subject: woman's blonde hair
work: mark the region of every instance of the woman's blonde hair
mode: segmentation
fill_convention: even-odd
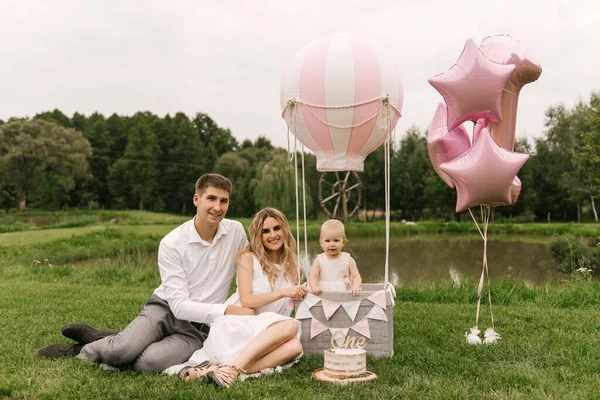
[[[288,280],[294,284],[299,283],[295,253],[296,242],[290,231],[288,220],[282,212],[274,208],[266,207],[257,212],[249,227],[249,243],[246,248],[242,250],[238,256],[238,261],[244,253],[251,253],[256,256],[262,268],[263,273],[267,276],[272,290],[280,275],[279,270],[270,259],[262,241],[262,231],[265,220],[270,217],[276,219],[283,231],[283,244],[280,250],[280,255],[277,264],[281,264],[283,273]]]

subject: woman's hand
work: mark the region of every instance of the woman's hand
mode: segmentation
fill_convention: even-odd
[[[283,297],[298,298],[304,298],[307,292],[306,288],[304,286],[300,285],[297,285],[293,286],[281,289],[281,293],[283,294]]]
[[[320,295],[322,292],[322,288],[320,286],[316,285],[312,290],[313,293],[317,295]]]

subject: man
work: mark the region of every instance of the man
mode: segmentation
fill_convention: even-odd
[[[185,362],[197,349],[201,348],[208,331],[207,323],[224,314],[253,315],[255,310],[242,307],[222,304],[226,298],[235,272],[235,256],[248,244],[244,229],[240,222],[224,219],[228,209],[232,185],[228,179],[218,174],[205,174],[198,179],[193,200],[196,210],[195,218],[177,227],[163,238],[159,245],[158,260],[161,282],[140,313],[122,332],[98,331],[84,324],[73,324],[65,326],[63,333],[84,345],[52,345],[38,350],[38,356],[55,357],[62,355],[75,355],[79,358],[118,368],[129,367],[138,372],[151,371],[161,371],[172,365]]]

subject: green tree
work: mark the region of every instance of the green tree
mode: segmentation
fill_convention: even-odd
[[[600,94],[594,93],[591,98],[589,107],[587,111],[586,120],[587,125],[585,130],[581,133],[581,147],[574,155],[575,164],[580,175],[582,184],[585,189],[586,194],[589,198],[595,221],[598,222],[598,213],[595,200],[598,196],[600,192]]]
[[[211,161],[211,169],[219,156],[225,153],[237,150],[238,146],[238,142],[233,136],[230,130],[219,127],[209,116],[203,113],[197,113],[192,122],[201,140],[206,148],[214,147],[214,157]]]
[[[159,165],[162,171],[159,177],[160,184],[159,191],[168,211],[185,214],[192,204],[192,195],[195,181],[204,173],[211,171],[212,166],[207,161],[207,150],[204,144],[197,135],[191,120],[183,113],[178,113],[172,118],[167,115],[164,119],[154,122],[154,129],[161,154]]]
[[[164,203],[158,195],[158,178],[161,172],[158,162],[159,156],[159,150],[152,124],[159,118],[150,112],[138,112],[133,118],[130,126],[127,146],[124,155],[111,166],[109,174],[109,185],[111,192],[118,202],[119,207],[144,209],[155,211],[163,211]]]
[[[423,209],[432,207],[431,201],[425,198],[426,177],[434,172],[433,168],[429,159],[427,147],[427,138],[414,126],[409,128],[405,135],[400,142],[399,149],[394,155],[392,161],[392,178],[391,188],[393,195],[391,204],[393,209],[401,210],[401,214],[404,218],[414,220],[420,219],[423,214]],[[430,183],[434,181],[430,178]],[[440,204],[442,207],[445,203]]]
[[[66,191],[72,190],[75,186],[77,180],[89,178],[87,160],[91,154],[91,146],[81,133],[72,129],[64,128],[54,123],[41,120],[15,120],[0,126],[0,170],[6,178],[8,184],[13,186],[18,194],[19,210],[26,210],[29,191],[35,188],[36,183],[45,173],[56,173],[56,184]]]
[[[258,208],[269,206],[277,208],[289,216],[296,214],[296,199],[295,176],[295,169],[285,152],[280,152],[274,156],[272,160],[264,165],[261,169],[257,178],[257,183],[254,192],[255,201]],[[310,213],[312,208],[312,203],[310,193],[307,193],[307,212]]]
[[[54,111],[49,111],[36,114],[33,118],[35,120],[44,120],[49,122],[53,122],[63,127],[68,128],[72,128],[71,120],[63,113],[57,109],[52,110]]]

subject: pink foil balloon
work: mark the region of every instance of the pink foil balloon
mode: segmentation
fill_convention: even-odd
[[[510,204],[512,205],[516,203],[519,197],[521,191],[522,185],[521,180],[516,176],[511,184],[511,202]]]
[[[474,144],[477,140],[481,131],[483,128],[487,128],[489,124],[489,121],[484,118],[478,120],[477,121],[474,125],[473,130],[473,142]]]
[[[496,144],[492,138],[488,130],[485,128],[481,130],[479,138],[466,154],[452,161],[440,165],[441,169],[450,176],[455,183],[457,192],[456,212],[461,212],[475,205],[484,205],[491,206],[512,204],[512,184],[518,172],[530,156],[526,154],[507,151]]]
[[[502,120],[498,122],[492,122],[490,128],[492,136],[500,146],[508,150],[513,151],[516,126],[516,121],[518,102],[520,91],[523,86],[537,80],[541,74],[542,70],[541,66],[532,58],[528,51],[518,40],[506,35],[498,35],[485,38],[480,46],[480,51],[490,60],[494,62],[506,65],[515,65],[515,69],[506,83],[504,89],[501,102],[502,116]]]
[[[448,119],[447,123],[449,130],[454,129],[467,120],[475,121],[482,118],[498,122],[502,119],[501,100],[503,89],[509,77],[515,69],[515,65],[506,65],[493,62],[485,57],[472,39],[468,39],[461,55],[456,64],[447,71],[428,79],[429,83],[443,96],[448,107]]]
[[[431,122],[428,131],[428,150],[431,162],[435,170],[442,179],[452,188],[455,186],[450,177],[440,169],[440,165],[446,162],[453,160],[462,155],[469,149],[471,145],[469,137],[465,128],[461,125],[455,129],[450,131],[447,128],[447,106],[443,103],[439,103]]]

